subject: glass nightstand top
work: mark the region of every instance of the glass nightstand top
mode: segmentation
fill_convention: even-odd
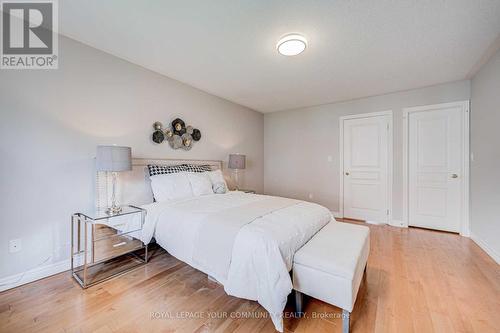
[[[82,215],[90,219],[95,221],[112,218],[114,217],[137,213],[144,211],[145,210],[138,207],[127,205],[125,206],[120,206],[122,207],[122,211],[118,213],[114,214],[108,214],[105,209],[96,209],[79,213],[78,214]]]

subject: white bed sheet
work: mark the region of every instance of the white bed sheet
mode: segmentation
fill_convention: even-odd
[[[142,240],[147,243],[154,236],[159,245],[166,249],[170,254],[194,267],[215,278],[224,285],[226,292],[231,295],[257,301],[269,312],[278,331],[283,331],[281,314],[286,303],[286,296],[293,290],[289,273],[292,265],[293,254],[327,223],[334,219],[327,209],[316,204],[300,201],[295,201],[286,207],[257,218],[253,221],[243,226],[235,237],[229,271],[225,274],[219,274],[197,264],[195,257],[203,224],[211,214],[216,214],[229,209],[240,207],[263,200],[270,200],[268,196],[249,194],[238,192],[230,192],[222,195],[211,195],[160,203],[155,203],[143,206],[147,211],[146,221],[143,231]],[[221,258],[213,257],[216,265]]]
[[[153,236],[158,244],[176,258],[198,269],[192,260],[194,255],[198,237],[198,232],[205,217],[211,213],[216,213],[223,210],[238,207],[245,203],[263,200],[257,196],[248,195],[242,192],[231,191],[224,194],[217,194],[170,201],[168,202],[157,202],[141,206],[147,210],[146,221],[143,230],[142,241],[149,243]],[[217,278],[213,272],[203,272]],[[219,282],[223,284],[225,282],[222,278],[218,278]]]

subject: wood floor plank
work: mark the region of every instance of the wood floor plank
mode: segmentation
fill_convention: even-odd
[[[177,260],[158,247],[152,251],[152,257],[149,263],[126,274],[83,291],[67,272],[0,293],[0,332],[187,332],[274,332],[274,327],[265,310],[255,302],[236,298],[226,295],[222,286],[208,280],[206,275]],[[408,229],[371,225],[371,249],[367,270],[351,318],[351,332],[500,332],[500,267],[475,244],[469,239],[453,234],[413,228]],[[306,317],[294,318],[292,304],[287,305],[284,323],[285,332],[342,332],[341,309],[311,298],[305,305]]]

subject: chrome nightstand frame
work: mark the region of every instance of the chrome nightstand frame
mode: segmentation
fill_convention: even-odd
[[[148,245],[137,239],[143,245],[126,252],[121,253],[115,256],[110,256],[100,260],[95,261],[95,228],[99,221],[105,221],[119,216],[123,216],[131,214],[141,214],[140,229],[124,232],[98,239],[98,240],[111,239],[118,236],[131,237],[126,235],[128,234],[141,231],[145,220],[146,210],[135,206],[123,206],[133,209],[132,211],[119,213],[114,215],[100,216],[96,218],[83,213],[76,213],[71,216],[71,272],[73,277],[80,285],[84,289],[99,283],[126,273],[138,267],[145,265],[148,260]],[[88,272],[91,267],[101,264],[105,264],[123,256],[131,256],[137,264],[117,271],[103,278],[88,283]],[[80,262],[83,255],[83,264],[75,266],[76,257],[80,257]],[[144,258],[137,254],[138,251],[144,251]],[[77,274],[83,270],[83,275],[82,277]],[[82,238],[82,225],[83,227],[83,241]],[[89,244],[91,252],[89,256]],[[105,224],[111,228],[112,226]],[[82,247],[82,240],[83,242],[83,250]]]

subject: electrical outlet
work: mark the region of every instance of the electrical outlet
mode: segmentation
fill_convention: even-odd
[[[311,199],[312,201],[313,197],[313,194],[311,193],[310,192],[308,196],[310,200]]]
[[[333,156],[329,155],[328,157],[327,155],[327,161],[331,163],[332,161],[333,163]]]
[[[9,241],[9,253],[14,253],[18,252],[22,250],[22,244],[21,239],[14,239]]]

